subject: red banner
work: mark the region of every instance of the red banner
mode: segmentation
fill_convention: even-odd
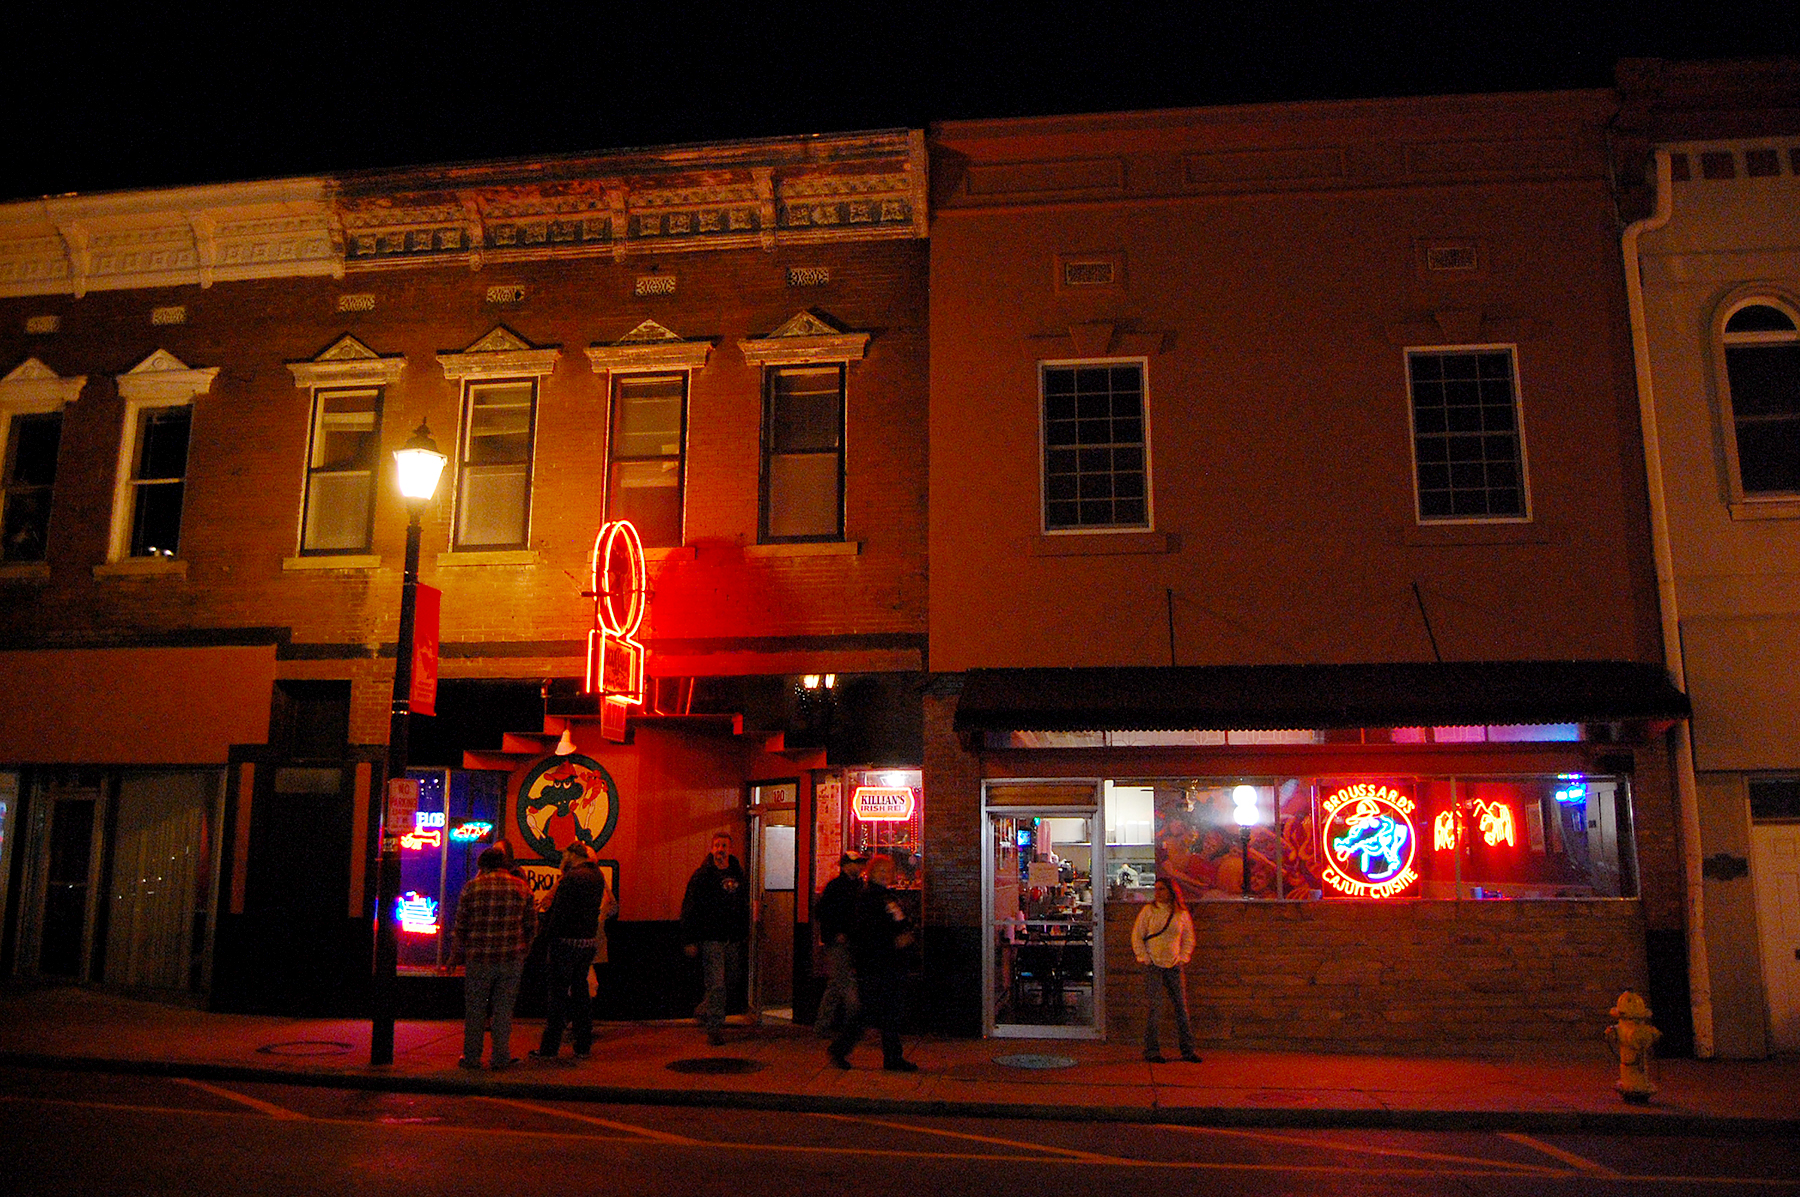
[[[408,708],[415,714],[435,715],[435,699],[438,677],[441,593],[439,589],[421,584],[416,587],[416,598],[411,685]]]

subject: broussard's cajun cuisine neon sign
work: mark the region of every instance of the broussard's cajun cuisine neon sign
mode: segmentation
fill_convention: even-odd
[[[1322,881],[1343,895],[1353,897],[1386,898],[1402,892],[1420,879],[1413,865],[1417,839],[1411,819],[1415,802],[1392,788],[1372,783],[1355,783],[1342,788],[1324,801]]]

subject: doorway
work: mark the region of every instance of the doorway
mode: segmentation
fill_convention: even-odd
[[[753,1018],[765,1013],[791,1019],[794,997],[796,902],[796,836],[798,781],[751,785],[747,813],[749,876],[755,916],[749,963],[749,1007]]]
[[[1093,881],[1106,876],[1105,837],[1092,783],[1077,783],[1072,786],[1032,786],[1035,791],[1067,790],[1052,796],[1073,799],[1084,804],[1020,806],[1002,805],[1012,787],[993,786],[987,791],[984,844],[985,948],[984,957],[984,1033],[1002,1037],[1099,1038],[1104,1026],[1104,886]]]
[[[1800,822],[1758,822],[1751,826],[1752,869],[1763,958],[1771,1048],[1777,1052],[1800,1052]]]

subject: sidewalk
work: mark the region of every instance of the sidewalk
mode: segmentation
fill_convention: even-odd
[[[871,1035],[846,1073],[829,1066],[820,1040],[809,1029],[778,1022],[728,1027],[725,1047],[709,1047],[693,1024],[603,1024],[589,1061],[532,1061],[501,1073],[460,1070],[461,1022],[403,1022],[397,1026],[394,1066],[370,1068],[368,1022],[215,1014],[69,988],[0,991],[0,1065],[435,1093],[503,1093],[553,1100],[951,1116],[1170,1122],[1199,1125],[1684,1134],[1800,1134],[1800,1060],[1659,1062],[1660,1093],[1649,1107],[1626,1106],[1610,1088],[1616,1071],[1602,1044],[1574,1044],[1557,1058],[1504,1061],[1208,1050],[1203,1064],[1146,1064],[1136,1044],[1046,1040],[910,1039],[908,1053],[921,1068],[917,1074],[884,1073]],[[514,1052],[534,1046],[541,1023],[515,1023]]]

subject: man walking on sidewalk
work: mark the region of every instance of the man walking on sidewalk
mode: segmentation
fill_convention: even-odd
[[[902,1015],[902,990],[907,949],[916,941],[909,920],[889,888],[896,874],[892,857],[878,854],[869,861],[867,882],[858,900],[851,940],[862,1007],[828,1048],[828,1056],[839,1069],[850,1069],[848,1054],[861,1039],[865,1021],[880,1031],[885,1071],[914,1072],[918,1067],[903,1057],[899,1028]]]
[[[465,1011],[464,1050],[458,1065],[467,1069],[480,1068],[485,1024],[492,1019],[492,1068],[500,1071],[517,1063],[510,1050],[511,1019],[520,979],[535,925],[535,910],[527,882],[507,871],[505,851],[490,845],[478,858],[478,874],[465,885],[459,897],[447,967],[465,963]]]
[[[823,1036],[834,1037],[856,1018],[859,1002],[856,976],[850,940],[854,927],[856,907],[862,891],[862,857],[847,851],[840,858],[838,875],[826,884],[815,907],[815,920],[819,928],[826,986],[815,1021],[816,1030]]]
[[[731,854],[732,838],[726,831],[713,835],[708,858],[696,869],[687,886],[681,910],[681,925],[686,955],[701,958],[705,994],[696,1012],[712,1045],[722,1045],[728,986],[740,975],[750,921],[749,887],[739,860]]]

